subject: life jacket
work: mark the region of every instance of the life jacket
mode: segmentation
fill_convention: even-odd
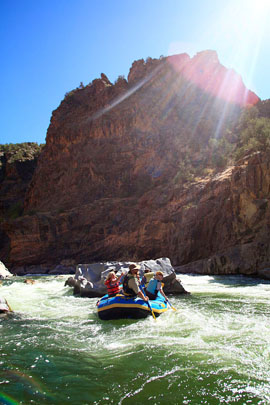
[[[148,286],[147,287],[147,291],[151,293],[153,295],[157,295],[157,294],[159,290],[161,285],[160,281],[159,281],[154,278],[152,278],[149,282]]]
[[[123,291],[124,295],[132,297],[135,297],[137,295],[132,288],[131,289],[128,285],[129,280],[134,277],[133,275],[129,274],[128,274],[124,276],[123,283]]]
[[[120,292],[119,283],[119,282],[112,283],[110,280],[106,280],[108,281],[105,281],[105,285],[106,285],[108,291],[108,295],[110,296],[114,296]]]

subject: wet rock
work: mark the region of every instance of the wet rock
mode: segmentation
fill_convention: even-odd
[[[4,298],[0,296],[0,314],[4,314],[10,312],[10,308],[5,298]]]
[[[0,260],[0,279],[3,279],[8,278],[13,276],[14,275],[10,273],[4,264]]]
[[[258,271],[257,275],[261,278],[268,280],[270,280],[270,267],[266,268],[265,268]]]
[[[38,281],[31,279],[27,279],[23,281],[25,282],[23,283],[31,285],[36,283]]]
[[[77,267],[75,276],[67,279],[65,284],[73,288],[74,295],[79,295],[85,297],[100,297],[107,293],[107,290],[104,284],[107,274],[112,270],[119,274],[128,272],[129,266],[132,262],[104,262],[106,263],[79,264]],[[176,275],[174,269],[171,264],[170,259],[166,258],[162,258],[154,260],[149,260],[136,263],[141,269],[139,274],[142,277],[146,268],[155,273],[157,271],[162,271],[164,275],[164,290],[166,294],[183,294],[187,293],[180,281],[176,279]]]

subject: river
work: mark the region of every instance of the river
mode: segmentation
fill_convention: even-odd
[[[182,284],[192,295],[170,298],[177,311],[170,309],[155,320],[151,317],[141,320],[100,321],[96,313],[96,299],[73,297],[71,288],[64,286],[64,277],[36,277],[37,282],[33,285],[26,284],[23,277],[4,281],[0,289],[0,295],[6,297],[15,314],[7,319],[0,318],[0,404],[51,404],[56,405],[75,404],[167,404],[270,404],[270,283],[261,280],[234,276],[203,276],[181,275]]]

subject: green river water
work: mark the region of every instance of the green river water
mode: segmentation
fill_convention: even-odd
[[[37,283],[33,285],[23,284],[24,278],[5,281],[0,289],[0,295],[6,298],[16,314],[7,319],[0,318],[0,404],[62,404],[179,404],[270,404],[270,283],[238,276],[223,277],[182,275],[179,279],[191,295],[170,298],[177,311],[169,310],[157,319],[106,321],[99,320],[96,313],[96,299],[73,297],[71,288],[64,286],[65,277],[37,277]]]

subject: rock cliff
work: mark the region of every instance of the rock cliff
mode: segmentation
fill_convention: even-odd
[[[210,177],[204,170],[210,157],[209,140],[224,136],[237,120],[242,107],[258,102],[258,97],[246,89],[240,77],[220,64],[215,52],[204,51],[191,58],[186,54],[157,59],[140,60],[133,63],[127,80],[121,77],[113,85],[104,74],[85,87],[77,89],[67,94],[57,110],[53,112],[44,149],[39,161],[25,199],[23,216],[1,225],[10,241],[9,254],[5,261],[13,268],[34,265],[52,265],[64,259],[78,263],[100,261],[136,261],[168,256],[174,266],[198,263],[192,267],[200,272],[255,273],[270,260],[267,236],[269,229],[269,159],[264,153],[256,154]],[[183,170],[189,165],[195,169],[191,180],[183,176]]]
[[[31,180],[37,164],[37,160],[42,150],[42,146],[35,143],[27,142],[28,143],[0,145],[0,258],[5,259],[5,261],[9,254],[9,239],[1,224],[7,219],[14,219],[21,215],[23,211],[24,200],[27,189]]]

